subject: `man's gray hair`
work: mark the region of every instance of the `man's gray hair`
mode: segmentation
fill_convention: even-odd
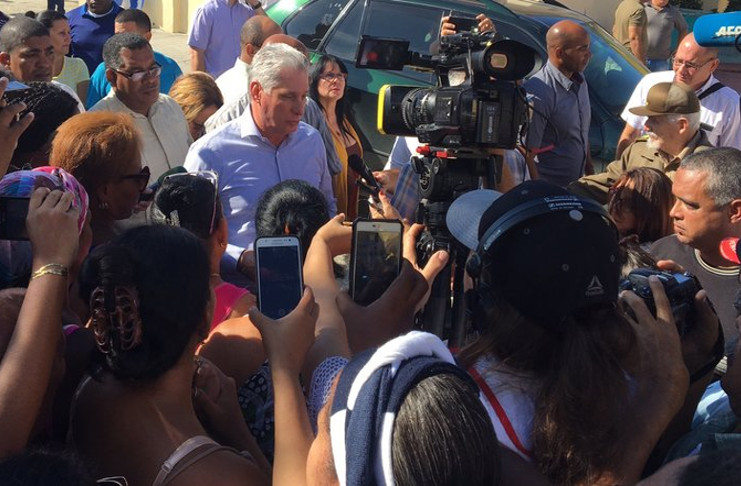
[[[121,56],[121,51],[125,48],[132,50],[136,50],[148,47],[151,49],[149,42],[141,35],[137,33],[128,32],[116,34],[109,38],[105,43],[103,47],[103,59],[106,67],[116,70],[120,69],[124,65]]]
[[[699,112],[684,114],[668,114],[666,115],[669,121],[676,124],[679,120],[679,119],[683,118],[687,120],[690,129],[694,132],[700,129],[701,119],[701,112],[697,111]]]
[[[250,69],[251,81],[255,81],[259,83],[264,91],[269,92],[281,82],[281,70],[288,69],[303,70],[308,78],[308,63],[306,58],[297,50],[285,44],[280,43],[278,44],[269,44],[261,48],[254,57]]]
[[[741,199],[741,151],[731,147],[720,147],[694,153],[682,160],[680,167],[682,169],[708,173],[705,190],[708,196],[712,198],[718,206],[723,206],[735,199]]]
[[[28,39],[35,37],[50,37],[49,31],[43,24],[36,20],[25,16],[20,16],[13,18],[3,25],[2,29],[0,29],[0,52],[10,53],[17,48],[25,44]]]

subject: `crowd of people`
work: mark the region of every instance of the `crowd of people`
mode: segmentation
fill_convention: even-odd
[[[348,70],[341,59],[327,54],[310,62],[307,48],[264,14],[265,1],[208,0],[198,10],[188,39],[192,72],[183,74],[174,61],[153,50],[150,18],[141,9],[124,9],[112,0],[91,0],[67,14],[52,0],[46,12],[9,18],[0,30],[0,444],[0,484],[346,485],[733,484],[741,474],[741,348],[741,292],[738,239],[741,234],[741,123],[738,93],[716,81],[717,51],[700,46],[678,21],[681,41],[670,64],[664,43],[645,43],[645,13],[626,0],[617,13],[626,19],[614,32],[640,60],[668,69],[645,76],[622,113],[626,123],[614,162],[595,174],[589,148],[590,102],[584,71],[591,58],[589,33],[577,22],[560,20],[547,31],[547,62],[522,85],[532,103],[532,116],[521,145],[502,151],[502,178],[496,189],[481,187],[454,198],[442,223],[465,252],[466,306],[471,329],[461,347],[452,350],[440,336],[421,331],[432,284],[464,265],[443,249],[418,262],[420,192],[412,163],[418,140],[398,137],[386,168],[364,182],[351,164],[366,151],[346,95]],[[360,216],[404,221],[403,263],[393,283],[369,306],[357,305],[343,288],[355,221]],[[296,308],[276,320],[260,313],[254,245],[256,238],[289,235],[299,238],[305,288]],[[648,15],[671,23],[674,10],[655,0]],[[357,182],[383,187],[369,205]],[[634,270],[647,267],[659,274],[636,283]],[[451,17],[442,18],[440,36],[457,32]],[[481,32],[496,30],[491,18],[477,16]]]

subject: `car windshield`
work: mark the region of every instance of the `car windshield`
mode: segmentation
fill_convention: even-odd
[[[637,62],[630,56],[624,55],[622,47],[606,31],[595,24],[580,24],[589,32],[591,43],[592,57],[585,71],[590,93],[597,94],[606,109],[618,118],[624,108],[625,103],[630,97],[635,87],[643,75]],[[548,17],[537,17],[538,20],[550,25],[564,18]]]

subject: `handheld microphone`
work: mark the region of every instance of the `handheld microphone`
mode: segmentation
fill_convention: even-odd
[[[380,184],[376,180],[371,170],[364,162],[361,157],[355,154],[353,154],[348,157],[348,165],[364,179],[370,187],[369,188],[373,193],[376,199],[381,188]]]
[[[693,31],[697,44],[703,47],[713,47],[736,46],[741,32],[741,11],[735,12],[711,14],[704,15],[698,18],[694,24]]]

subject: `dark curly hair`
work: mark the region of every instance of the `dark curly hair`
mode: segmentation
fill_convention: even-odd
[[[180,358],[194,334],[207,332],[206,311],[210,299],[208,258],[202,242],[185,229],[162,225],[135,227],[107,244],[96,247],[84,263],[80,275],[80,298],[89,303],[94,293],[103,296],[97,310],[110,317],[98,325],[94,321],[93,328],[96,334],[108,337],[98,346],[106,352],[105,366],[119,379],[145,380],[155,379],[171,368]],[[135,322],[127,331],[140,334],[140,339],[132,345],[126,342],[126,337],[116,321]],[[119,305],[118,296],[121,289],[134,296],[135,305]]]
[[[264,192],[257,204],[255,216],[256,233],[258,237],[267,236],[278,236],[286,233],[297,236],[300,241],[304,258],[313,237],[320,227],[329,221],[329,208],[325,197],[321,191],[304,181],[291,179],[281,182]]]

